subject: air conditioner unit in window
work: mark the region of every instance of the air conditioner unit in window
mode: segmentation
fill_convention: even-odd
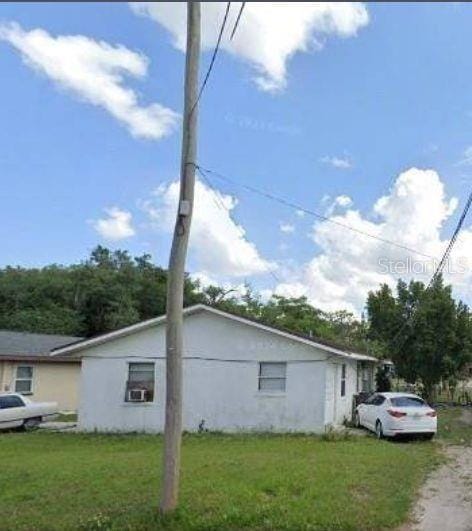
[[[146,401],[146,397],[147,391],[142,389],[131,389],[129,390],[128,391],[128,401],[131,402],[142,402]]]

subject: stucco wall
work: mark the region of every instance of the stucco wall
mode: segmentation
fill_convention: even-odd
[[[78,410],[78,392],[80,376],[80,363],[56,362],[50,362],[46,361],[38,362],[26,362],[0,361],[0,391],[15,391],[15,386],[16,370],[17,366],[33,366],[32,394],[28,395],[33,401],[53,401],[58,403],[60,410]]]
[[[184,362],[184,430],[195,431],[203,419],[208,429],[229,431],[246,430],[303,431],[320,431],[324,430],[326,353],[309,346],[242,323],[203,311],[186,317],[184,327],[184,355],[188,358]],[[164,326],[160,325],[82,351],[81,400],[79,410],[79,426],[83,430],[138,431],[163,431],[165,393]],[[156,386],[154,403],[124,403],[128,363],[136,361],[154,361],[156,365]],[[259,361],[287,361],[286,393],[262,393],[258,391]]]
[[[357,362],[352,360],[344,360],[337,358],[330,360],[327,366],[326,377],[326,391],[325,420],[326,424],[338,425],[342,424],[345,420],[351,420],[352,416],[352,407],[353,395],[357,393]],[[345,395],[341,397],[341,384],[342,364],[346,364],[346,384]]]

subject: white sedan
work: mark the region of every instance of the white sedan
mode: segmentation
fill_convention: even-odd
[[[433,438],[437,430],[437,413],[420,397],[414,394],[402,393],[385,392],[373,394],[366,402],[358,404],[355,415],[355,424],[375,432],[378,438],[406,435],[419,435],[429,439]]]
[[[0,429],[8,429],[21,427],[27,431],[32,430],[38,427],[40,423],[46,420],[51,420],[57,416],[58,410],[58,406],[56,402],[38,403],[32,402],[26,397],[20,394],[14,393],[8,393],[4,394],[0,394]]]

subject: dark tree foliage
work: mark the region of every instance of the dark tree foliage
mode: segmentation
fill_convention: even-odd
[[[51,265],[40,269],[14,268],[10,267],[0,270],[0,328],[36,332],[91,336],[112,330],[160,315],[165,314],[167,271],[152,263],[150,254],[132,258],[127,251],[112,251],[99,245],[92,252],[89,258],[82,263],[68,266]],[[306,298],[290,298],[274,296],[264,303],[247,285],[245,293],[241,298],[234,290],[213,286],[202,288],[199,283],[187,278],[185,285],[185,305],[201,302],[272,325],[295,332],[344,344],[352,348],[365,348],[367,344],[366,335],[366,324],[347,312],[326,313],[310,305]]]
[[[125,251],[113,251],[98,245],[86,261],[77,265],[63,266],[53,265],[38,269],[15,268],[10,267],[0,270],[0,328],[35,332],[90,336],[109,331],[165,313],[167,271],[151,263],[149,254],[133,258]],[[190,304],[203,300],[203,295],[197,291],[195,283],[187,278],[185,289],[185,304]]]
[[[470,359],[472,354],[472,319],[468,307],[461,302],[456,302],[452,297],[450,285],[446,287],[439,276],[428,290],[421,282],[413,281],[408,285],[402,281],[398,282],[396,295],[384,284],[378,291],[369,293],[367,305],[369,325],[369,337],[383,344],[395,363],[396,373],[410,383],[422,382],[426,397],[431,398],[434,386],[442,380],[456,378]]]
[[[377,370],[375,377],[376,383],[376,392],[390,392],[392,387],[391,382],[390,374],[388,369],[385,365]]]

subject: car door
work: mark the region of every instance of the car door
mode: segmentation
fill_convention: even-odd
[[[384,407],[384,403],[386,399],[383,395],[377,394],[374,399],[371,405],[371,408],[369,412],[370,417],[369,419],[371,430],[375,430],[377,418],[383,421]]]
[[[368,398],[365,402],[361,403],[358,407],[359,419],[361,425],[370,428],[371,426],[371,421],[373,402],[377,396],[376,393]]]
[[[5,395],[0,397],[0,428],[3,429],[18,427],[22,425],[23,423],[26,408],[24,403],[20,397],[16,395]]]

